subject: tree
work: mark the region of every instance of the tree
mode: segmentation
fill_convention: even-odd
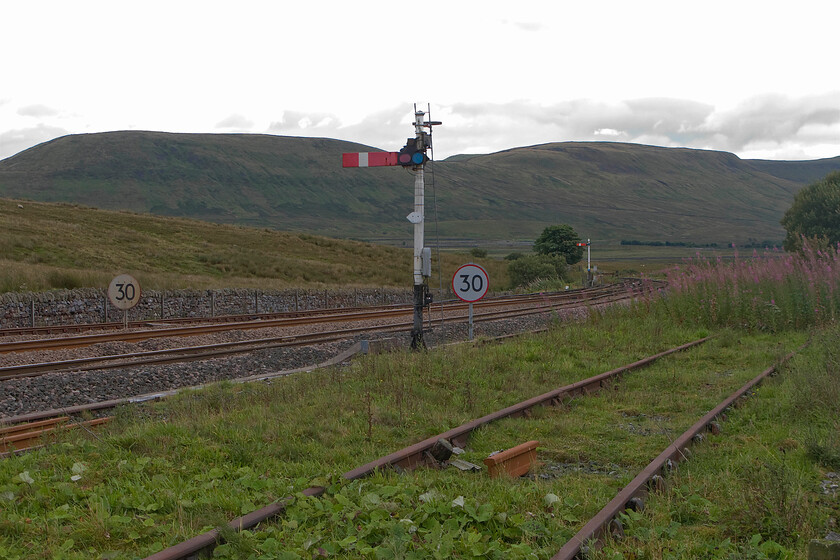
[[[581,241],[579,236],[571,226],[567,224],[561,224],[545,228],[534,244],[534,250],[538,253],[544,255],[552,255],[564,257],[567,264],[571,265],[579,262],[583,258],[584,248],[576,245]]]
[[[803,237],[813,239],[822,244],[835,245],[840,242],[840,171],[834,171],[822,179],[805,187],[794,196],[794,202],[785,214],[781,222],[787,233],[783,246],[786,251],[796,251],[801,249]]]

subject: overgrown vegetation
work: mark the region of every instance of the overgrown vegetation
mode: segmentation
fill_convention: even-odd
[[[801,253],[766,252],[762,254],[755,252],[749,257],[736,256],[732,262],[698,257],[668,271],[668,292],[662,305],[656,307],[657,311],[667,313],[672,320],[697,323],[710,327],[730,327],[775,332],[801,329],[833,323],[840,315],[840,252],[837,247],[818,249],[806,243]]]
[[[564,285],[569,284],[568,277],[569,266],[579,262],[583,254],[580,237],[569,224],[561,224],[547,227],[535,241],[532,254],[511,253],[506,258],[508,262],[507,271],[511,286],[528,291],[543,291],[562,290]]]
[[[835,325],[818,332],[809,349],[797,355],[789,365],[755,392],[747,402],[729,415],[722,434],[710,437],[708,444],[695,446],[691,460],[684,462],[670,480],[667,492],[652,494],[643,513],[627,512],[622,516],[627,538],[620,542],[613,542],[597,557],[613,559],[646,558],[677,558],[764,559],[803,558],[806,544],[810,538],[822,538],[830,531],[836,531],[840,508],[836,486],[838,478],[828,478],[840,468],[839,410],[840,364],[836,349],[840,329]]]
[[[289,377],[264,385],[221,385],[156,404],[122,410],[118,422],[96,438],[86,435],[0,463],[0,557],[23,558],[34,556],[128,558],[148,554],[311,485],[327,486],[325,499],[296,498],[285,516],[256,530],[230,535],[215,555],[224,558],[424,558],[445,557],[548,558],[669,442],[727,395],[816,333],[810,346],[729,415],[722,434],[701,445],[669,478],[667,491],[652,495],[644,512],[624,514],[627,539],[607,545],[602,558],[798,558],[810,538],[824,535],[840,514],[836,494],[824,494],[821,485],[838,456],[838,329],[827,294],[832,292],[834,253],[740,259],[727,264],[707,260],[682,268],[685,280],[664,297],[654,296],[630,307],[592,312],[587,322],[557,325],[549,332],[498,345],[466,346],[426,352],[367,357],[348,367]],[[540,440],[540,467],[532,478],[489,480],[484,473],[424,469],[407,474],[385,473],[350,484],[337,475],[382,455],[518,401],[710,333],[713,341],[626,376],[611,388],[556,408],[537,409],[530,418],[508,419],[474,433],[463,459],[479,464],[490,452],[532,439]],[[818,313],[781,308],[775,323],[751,304],[759,296],[773,298],[826,309]],[[727,302],[710,316],[705,301]]]

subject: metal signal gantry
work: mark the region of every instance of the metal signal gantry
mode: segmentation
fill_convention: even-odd
[[[413,292],[414,318],[412,330],[411,347],[417,349],[425,347],[423,338],[422,309],[432,301],[426,280],[431,274],[431,250],[424,247],[424,225],[425,221],[424,200],[424,168],[429,159],[427,152],[432,146],[431,139],[433,126],[443,124],[439,121],[424,121],[427,112],[417,110],[415,105],[415,137],[407,139],[406,145],[398,152],[371,152],[343,153],[342,158],[342,167],[359,167],[400,166],[411,169],[415,176],[415,195],[414,210],[406,217],[414,226],[414,242],[413,265],[414,293]]]

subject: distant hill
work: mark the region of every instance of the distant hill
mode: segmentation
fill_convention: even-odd
[[[633,239],[702,242],[724,242],[783,238],[780,220],[799,188],[840,166],[840,158],[810,162],[774,162],[743,160],[730,153],[628,144],[565,142],[518,148],[492,154],[456,156],[427,166],[427,232],[469,243],[476,240],[533,240],[546,225],[569,222],[583,236],[605,240]],[[0,197],[74,203],[99,207],[319,234],[336,237],[394,241],[411,239],[411,228],[404,216],[413,210],[413,175],[403,168],[342,169],[341,152],[376,150],[359,144],[337,140],[242,134],[179,134],[131,131],[64,136],[0,161]]]
[[[823,178],[831,172],[840,169],[840,157],[835,157],[816,160],[798,161],[754,160],[744,160],[754,168],[765,173],[803,184],[809,184]]]

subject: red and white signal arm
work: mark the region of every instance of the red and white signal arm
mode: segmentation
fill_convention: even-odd
[[[342,167],[368,167],[391,166],[401,165],[398,160],[399,152],[360,152],[356,153],[342,153]]]
[[[580,247],[583,247],[588,246],[588,243],[580,242],[579,241],[576,245]]]
[[[486,294],[489,288],[489,277],[487,273],[481,266],[473,264],[465,264],[458,268],[453,276],[452,285],[453,292],[460,300],[468,302],[474,302],[483,298]]]

